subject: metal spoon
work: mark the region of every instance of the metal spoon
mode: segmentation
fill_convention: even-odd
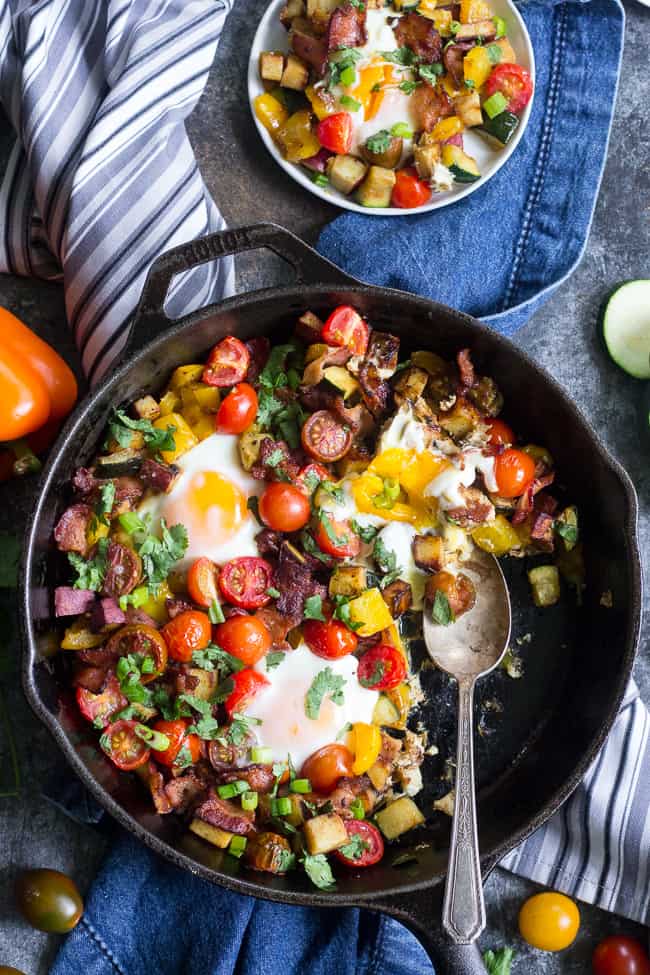
[[[430,605],[425,605],[423,620],[424,636],[428,652],[435,665],[457,680],[459,699],[456,786],[456,792],[449,859],[442,918],[443,926],[454,942],[461,944],[472,943],[485,927],[486,921],[478,846],[473,747],[473,700],[475,683],[499,664],[508,646],[511,626],[511,612],[509,594],[502,571],[495,557],[476,548],[470,561],[462,563],[461,570],[476,585],[476,605],[456,621],[446,626],[433,622]]]

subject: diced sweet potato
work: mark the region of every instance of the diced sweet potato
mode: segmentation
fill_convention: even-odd
[[[414,801],[407,796],[403,796],[378,812],[375,817],[377,824],[384,835],[389,840],[394,839],[416,826],[424,823],[424,817]]]
[[[153,396],[147,395],[137,400],[134,404],[134,410],[139,418],[152,420],[157,419],[160,415],[160,406]]]
[[[349,839],[343,819],[336,812],[317,816],[305,822],[304,827],[304,835],[308,851],[311,855],[326,854],[346,844]]]
[[[287,1],[280,14],[280,20],[284,27],[288,29],[291,25],[293,20],[297,17],[302,17],[305,13],[305,6],[303,0],[287,0]]]
[[[406,581],[398,579],[382,590],[382,596],[388,608],[393,619],[397,619],[401,615],[409,610],[412,604],[413,598],[411,585]]]
[[[428,572],[437,572],[441,570],[445,562],[445,553],[443,540],[440,536],[424,535],[416,535],[413,540],[412,545],[413,555],[415,563],[421,570]]]
[[[295,55],[291,54],[287,57],[283,72],[281,73],[280,86],[298,91],[304,90],[307,86],[309,78],[309,69],[305,62]]]
[[[280,84],[285,68],[285,59],[283,54],[276,52],[261,52],[259,60],[259,72],[262,80]]]

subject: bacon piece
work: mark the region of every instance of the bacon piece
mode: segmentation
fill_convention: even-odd
[[[474,386],[476,381],[476,376],[474,367],[470,355],[470,350],[466,348],[459,351],[456,358],[462,386],[466,388],[470,388]]]
[[[554,518],[549,513],[542,512],[533,515],[533,521],[531,531],[531,537],[537,545],[547,551],[552,551],[554,546]]]
[[[90,505],[83,503],[77,503],[66,509],[61,516],[54,530],[54,538],[60,551],[78,553],[82,555],[87,555],[90,547],[87,537],[87,530],[94,513]]]
[[[360,798],[366,812],[372,811],[377,798],[377,794],[366,774],[360,776],[340,779],[334,791],[329,794],[328,799],[332,804],[334,811],[344,818],[353,818],[354,813],[350,811],[350,806],[356,799]]]
[[[271,555],[276,556],[279,552],[282,541],[282,534],[269,529],[264,529],[255,536],[255,541],[260,555],[265,556]]]
[[[464,81],[464,68],[463,64],[465,56],[468,50],[475,46],[475,42],[456,43],[448,46],[444,51],[442,57],[443,63],[453,82],[456,88],[462,88]]]
[[[265,336],[259,336],[245,342],[246,348],[248,349],[250,358],[248,370],[246,376],[246,381],[250,384],[255,384],[267,362],[270,351],[270,340]]]
[[[376,366],[381,378],[386,379],[393,375],[398,365],[400,339],[392,334],[373,330],[370,336],[366,358]]]
[[[442,49],[442,40],[432,21],[415,12],[410,12],[400,17],[393,29],[398,45],[410,48],[419,60],[428,64],[441,61]]]
[[[165,603],[169,618],[172,619],[184,612],[195,609],[194,604],[188,600],[178,597],[167,597]]]
[[[142,575],[142,562],[138,554],[131,549],[120,543],[112,541],[108,544],[107,555],[107,567],[101,594],[116,598],[129,593],[133,590],[140,580]]]
[[[74,616],[83,614],[91,609],[96,600],[96,594],[93,590],[76,589],[72,587],[60,586],[55,589],[54,598],[55,616],[59,617]]]
[[[107,673],[107,668],[100,666],[85,666],[77,669],[71,682],[75,685],[86,689],[94,693],[100,693],[106,681]],[[77,657],[81,656],[80,652]]]
[[[327,64],[327,47],[324,39],[317,37],[300,30],[292,29],[290,33],[290,43],[294,53],[313,68],[317,75],[321,77],[324,75]]]
[[[411,104],[416,120],[417,128],[430,132],[441,119],[453,114],[453,106],[451,100],[446,92],[438,89],[425,82],[417,87],[411,97]]]
[[[549,473],[535,478],[527,490],[521,496],[517,502],[516,509],[511,520],[513,525],[522,523],[533,509],[534,501],[535,497],[539,492],[553,483],[555,476],[554,472]]]
[[[250,472],[255,479],[275,481],[284,480],[295,481],[302,465],[291,450],[285,441],[275,441],[266,436],[261,442],[258,460],[253,466]]]
[[[360,9],[348,2],[336,8],[331,15],[329,22],[327,34],[327,46],[328,52],[333,52],[343,47],[348,48],[360,47],[366,43],[367,39],[365,6]]]
[[[96,479],[92,470],[88,468],[81,467],[76,470],[72,478],[72,485],[76,493],[83,498],[92,494],[97,488],[100,482]]]
[[[270,766],[258,764],[251,764],[235,769],[229,770],[225,770],[219,774],[219,781],[223,783],[228,783],[240,780],[245,780],[249,785],[250,789],[259,793],[267,793],[271,791],[275,782],[275,777]]]
[[[104,597],[94,603],[91,614],[90,626],[93,631],[97,632],[108,626],[122,625],[126,623],[126,616],[119,606],[116,600],[111,597]]]
[[[558,505],[558,501],[550,495],[540,492],[535,498],[534,507],[536,511],[543,512],[550,515],[553,515],[557,509]]]
[[[180,475],[180,468],[173,464],[168,465],[151,459],[145,459],[142,464],[139,472],[142,483],[147,487],[155,491],[165,493],[169,493]]]
[[[477,488],[461,486],[459,490],[466,503],[464,506],[450,509],[446,512],[448,518],[465,530],[471,530],[495,518],[495,507],[483,492]]]
[[[149,790],[151,794],[156,811],[160,814],[166,814],[171,812],[174,807],[166,793],[165,782],[162,774],[152,760],[147,765],[137,770],[139,775]]]
[[[182,775],[172,779],[164,786],[164,792],[172,808],[177,812],[185,812],[199,797],[208,787],[207,781],[192,770]]]
[[[160,624],[144,611],[129,604],[126,611],[126,620],[128,624],[135,624],[146,625],[156,629],[160,629]]]
[[[311,596],[320,595],[323,600],[327,595],[327,588],[315,579],[313,565],[306,561],[299,561],[284,542],[280,551],[275,577],[277,587],[281,594],[276,603],[276,609],[286,617],[287,621],[291,627],[298,625],[303,620],[305,600]]]
[[[333,405],[333,409],[337,416],[349,426],[355,437],[359,437],[363,438],[369,436],[375,428],[375,422],[371,413],[367,406],[363,403],[359,403],[352,407],[347,407],[341,395],[337,395]],[[351,448],[347,456],[351,456],[353,448]]]
[[[208,797],[194,812],[195,817],[209,824],[239,835],[246,835],[254,831],[254,813],[244,810],[228,800],[221,799],[211,790]]]
[[[287,634],[291,628],[290,621],[280,612],[274,607],[269,605],[258,609],[255,614],[266,626],[270,633],[274,649],[279,650],[290,650],[291,646],[287,643],[286,638]]]
[[[328,347],[327,351],[310,362],[304,369],[302,383],[303,387],[310,386],[317,386],[324,378],[324,369],[333,365],[345,365],[351,357],[351,350],[346,347]]]
[[[381,418],[388,408],[391,391],[389,384],[382,379],[377,368],[373,362],[364,360],[360,368],[358,377],[364,403],[375,419]]]
[[[144,492],[144,487],[142,482],[138,478],[130,476],[120,476],[114,480],[115,490],[115,499],[109,517],[114,518],[121,514],[134,509]]]

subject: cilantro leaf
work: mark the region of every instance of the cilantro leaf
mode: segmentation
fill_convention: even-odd
[[[510,975],[511,971],[512,962],[514,955],[514,949],[508,947],[504,947],[495,951],[489,950],[484,953],[483,959],[489,975]]]
[[[107,560],[108,538],[101,538],[97,543],[93,559],[85,559],[77,553],[69,552],[68,559],[72,567],[77,573],[77,578],[74,583],[74,588],[91,590],[99,593],[102,587],[107,567]]]
[[[421,83],[420,81],[405,80],[399,84],[399,89],[405,93],[405,94],[410,95],[414,92]]]
[[[349,628],[354,631],[359,629],[363,626],[362,622],[352,621],[349,605],[353,597],[338,595],[333,596],[334,605],[333,618],[338,619],[342,622]]]
[[[421,78],[426,81],[432,84],[435,84],[439,76],[443,73],[444,69],[443,65],[440,63],[434,63],[432,64],[422,64],[418,66],[418,71]]]
[[[454,621],[454,617],[447,596],[440,590],[436,590],[432,608],[432,617],[435,622],[441,625],[448,625]]]
[[[325,492],[332,497],[337,504],[345,504],[345,495],[342,488],[331,481],[324,480],[319,482],[318,486]]]
[[[193,733],[198,735],[202,740],[213,740],[219,737],[220,730],[218,722],[211,714],[203,716],[195,723],[188,727],[188,733]]]
[[[217,668],[226,675],[237,672],[245,666],[243,662],[226,651],[214,644],[209,644],[204,650],[198,651],[194,651],[192,655],[192,664],[202,669],[208,671],[213,671]]]
[[[164,719],[169,721],[175,720],[181,716],[182,703],[177,699],[172,699],[168,691],[162,686],[158,686],[153,689],[151,701],[151,705],[160,711]]]
[[[325,622],[325,617],[322,610],[322,598],[320,594],[314,594],[314,595],[307,597],[304,604],[304,618],[321,621]]]
[[[363,525],[353,519],[351,522],[351,526],[353,530],[364,542],[369,543],[374,540],[377,535],[379,530],[377,527],[370,525]]]
[[[377,537],[373,549],[373,557],[383,576],[380,582],[380,587],[383,589],[399,578],[403,570],[402,567],[398,566],[395,552],[387,548],[381,537]]]
[[[109,520],[108,516],[112,510],[115,499],[116,489],[114,481],[108,481],[100,486],[100,497],[95,507],[95,514],[101,523],[108,525]]]
[[[229,741],[236,746],[242,744],[251,733],[252,725],[259,725],[262,723],[260,719],[238,713],[234,713],[231,723],[226,736]]]
[[[354,860],[360,859],[364,852],[369,849],[369,844],[357,833],[352,833],[349,838],[349,842],[339,848],[339,852],[349,859]]]
[[[187,530],[184,525],[176,524],[168,528],[164,519],[160,518],[160,525],[161,538],[149,533],[139,546],[138,551],[143,563],[143,571],[155,595],[157,588],[166,578],[175,563],[184,557],[188,544],[188,537]]]
[[[554,523],[555,531],[565,540],[571,544],[575,544],[578,539],[578,529],[577,525],[566,522],[556,519]]]
[[[418,61],[417,57],[413,51],[408,47],[400,47],[392,51],[383,51],[379,52],[382,58],[387,61],[403,66],[412,66]]]
[[[109,439],[113,439],[122,447],[129,447],[132,439],[132,431],[142,432],[145,444],[153,453],[157,454],[163,451],[175,451],[175,441],[173,435],[176,431],[176,427],[171,424],[164,429],[155,428],[151,421],[146,419],[133,419],[121,410],[115,410],[109,421]]]
[[[206,700],[198,697],[190,693],[183,693],[178,696],[178,701],[186,703],[189,707],[198,712],[203,716],[211,715],[212,709],[212,705]]]
[[[316,887],[326,890],[332,889],[336,886],[329,862],[324,854],[311,855],[307,854],[301,861],[307,875],[311,881]]]
[[[277,599],[280,597],[281,593],[277,588],[271,586],[267,588],[266,593],[268,595],[272,598]]]
[[[194,764],[189,746],[186,742],[178,753],[173,763],[176,768],[184,769]]]
[[[296,860],[295,854],[289,850],[282,848],[284,849],[278,849],[275,853],[275,863],[278,873],[284,873],[294,868]]]
[[[340,675],[336,675],[328,665],[317,674],[306,694],[305,701],[305,714],[312,720],[318,719],[322,702],[326,695],[330,696],[333,703],[340,706],[344,703],[343,688],[347,681]]]
[[[371,136],[367,138],[365,145],[369,152],[378,155],[385,152],[389,149],[392,139],[392,137],[389,131],[384,129],[379,131]]]
[[[377,660],[374,665],[372,672],[368,677],[359,677],[359,683],[364,687],[370,689],[374,688],[383,678],[385,674],[385,663],[381,660]]]
[[[283,662],[286,655],[285,651],[272,651],[267,654],[265,658],[265,669],[269,671],[273,670]]]
[[[316,558],[328,566],[331,562],[331,558],[321,551],[312,535],[307,530],[303,530],[301,537],[301,541],[304,551]]]

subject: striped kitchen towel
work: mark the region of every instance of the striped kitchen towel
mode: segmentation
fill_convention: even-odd
[[[0,271],[64,282],[67,316],[81,354],[83,368],[91,383],[100,380],[127,341],[129,317],[137,303],[149,266],[158,255],[176,245],[226,226],[203,182],[183,123],[203,91],[231,0],[0,0],[0,101],[12,128],[12,143],[0,186]],[[227,259],[178,277],[170,291],[167,308],[174,317],[234,292],[233,261]]]

